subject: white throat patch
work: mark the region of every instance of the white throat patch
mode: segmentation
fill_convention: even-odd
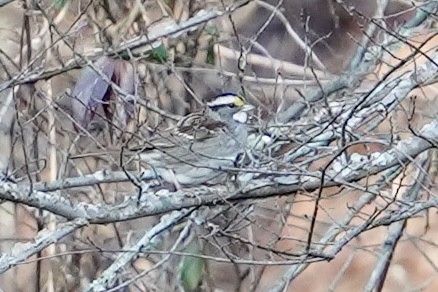
[[[238,112],[233,115],[233,119],[237,122],[244,124],[248,121],[248,114],[245,112],[240,112],[242,111]]]

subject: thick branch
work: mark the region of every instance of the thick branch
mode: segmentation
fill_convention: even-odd
[[[56,231],[50,232],[46,229],[39,232],[34,241],[25,243],[17,243],[12,249],[9,255],[3,254],[5,255],[0,256],[0,274],[17,265],[24,262],[28,258],[33,255],[41,251],[50,245],[56,243],[61,239],[73,232],[77,229],[87,224],[87,220],[79,218],[72,222],[62,224],[58,224]]]
[[[226,186],[196,188],[172,192],[165,190],[160,191],[159,196],[144,189],[141,202],[137,200],[138,195],[134,195],[121,204],[111,206],[105,205],[97,205],[85,203],[74,203],[70,199],[34,190],[30,192],[29,188],[6,182],[0,185],[0,199],[21,203],[48,211],[71,220],[78,218],[88,219],[90,223],[109,223],[165,213],[176,210],[204,205],[224,204],[226,200],[220,199],[226,197],[227,201],[239,201],[249,199],[257,199],[275,196],[288,195],[304,189],[310,192],[321,188],[321,172],[315,172],[299,175],[291,175],[286,173],[282,176],[276,173],[260,180],[255,180],[242,190],[230,195],[230,188]],[[435,120],[422,128],[419,137],[415,137],[401,141],[392,149],[382,153],[375,154],[367,160],[351,161],[350,166],[340,173],[333,171],[328,171],[322,187],[339,186],[349,182],[354,182],[397,165],[403,165],[438,142],[438,120]]]
[[[0,7],[2,7],[10,3],[11,2],[15,1],[13,0],[0,0]]]

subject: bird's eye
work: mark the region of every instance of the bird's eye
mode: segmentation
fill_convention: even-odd
[[[229,104],[228,103],[228,107],[230,108],[234,108],[237,106],[233,103]]]

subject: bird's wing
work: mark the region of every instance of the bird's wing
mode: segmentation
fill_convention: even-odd
[[[217,134],[224,131],[222,130],[226,127],[224,123],[215,120],[203,114],[198,113],[196,114],[189,115],[180,121],[175,129],[174,133],[178,135],[182,136],[195,141],[201,141],[219,135]]]

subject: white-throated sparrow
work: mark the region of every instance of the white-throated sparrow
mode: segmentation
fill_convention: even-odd
[[[248,134],[248,112],[255,108],[251,105],[247,104],[243,98],[235,94],[227,93],[218,96],[208,103],[204,113],[190,114],[180,121],[175,129],[159,135],[158,139],[152,139],[143,147],[129,150],[137,156],[140,161],[149,165],[156,174],[166,181],[177,185],[196,185],[204,183],[210,184],[217,183],[218,177],[223,177],[226,173],[225,169],[234,167],[237,157],[245,151]]]

